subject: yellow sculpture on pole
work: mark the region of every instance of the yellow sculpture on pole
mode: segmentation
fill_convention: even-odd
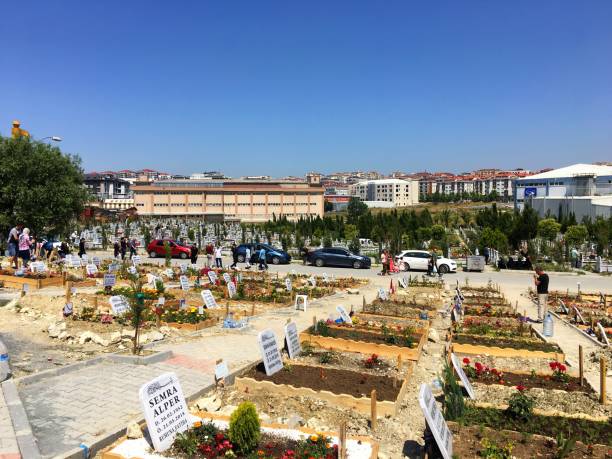
[[[12,137],[16,139],[17,138],[24,137],[29,138],[30,136],[29,132],[26,130],[20,128],[20,123],[18,120],[14,120],[12,124]]]

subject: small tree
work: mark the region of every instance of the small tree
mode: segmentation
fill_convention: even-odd
[[[323,246],[326,248],[328,248],[332,247],[332,240],[330,236],[326,235],[323,239]]]
[[[239,452],[245,455],[250,453],[257,447],[261,434],[261,428],[260,421],[255,406],[252,402],[246,401],[241,403],[235,411],[231,414],[229,428],[229,437],[231,442],[237,446]]]
[[[582,245],[588,236],[588,232],[586,226],[582,225],[573,225],[569,226],[564,236],[566,241],[568,245],[573,246],[578,246]]]
[[[556,219],[550,218],[539,221],[537,227],[538,235],[548,241],[552,241],[555,239],[561,228],[561,225],[554,220]]]
[[[131,276],[131,282],[132,294],[129,299],[130,307],[132,316],[131,319],[131,324],[133,327],[135,332],[132,351],[134,355],[138,354],[140,351],[140,346],[139,342],[140,336],[140,328],[143,321],[143,315],[145,310],[144,299],[144,295],[142,292],[142,283],[137,274]]]
[[[165,262],[165,263],[166,268],[171,266],[171,261],[172,257],[171,253],[171,249],[170,245],[168,241],[164,241]]]

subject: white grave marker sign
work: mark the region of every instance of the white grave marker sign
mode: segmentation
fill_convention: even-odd
[[[103,282],[103,286],[106,287],[113,287],[116,283],[116,278],[115,274],[104,274]]]
[[[290,292],[292,291],[292,283],[290,278],[288,276],[286,279],[285,277],[285,283],[286,289],[289,293]]]
[[[273,331],[270,329],[262,330],[258,335],[258,341],[265,369],[267,375],[270,376],[281,370],[283,367],[282,357],[278,348],[276,338]]]
[[[131,266],[128,268],[128,272],[133,275],[136,275],[137,274],[137,270],[135,266]]]
[[[169,278],[173,278],[174,276],[174,271],[171,269],[169,268],[165,270],[165,275]]]
[[[141,263],[141,257],[138,255],[134,255],[132,258],[132,262],[135,267]]]
[[[285,337],[287,344],[288,353],[290,358],[292,359],[298,356],[301,352],[301,346],[297,329],[295,322],[290,322],[285,325]]]
[[[185,274],[187,272],[188,266],[185,264],[181,264],[180,266],[180,270],[182,274]]]
[[[110,273],[114,273],[118,271],[119,267],[119,265],[115,263],[111,263],[108,267],[108,272]]]
[[[94,275],[98,272],[97,266],[94,264],[88,264],[87,263],[86,268],[87,275],[93,276]]]
[[[126,298],[120,295],[119,295],[109,297],[109,301],[112,310],[114,314],[118,316],[124,314],[129,308]]]
[[[164,451],[171,447],[177,434],[190,428],[190,417],[180,383],[175,373],[166,373],[141,386],[139,396],[150,436],[156,451]]]
[[[398,277],[398,281],[402,288],[406,289],[408,288],[407,285],[406,277],[404,276],[399,278]]]
[[[380,289],[379,287],[378,295],[379,299],[380,299],[384,301],[388,300],[388,296],[386,291],[381,287]]]
[[[216,364],[214,372],[215,376],[215,379],[218,381],[229,376],[229,369],[226,361],[222,361],[217,364]]]
[[[475,392],[459,360],[455,354],[451,352],[451,358],[453,365],[463,384],[468,394],[471,399],[475,399],[476,397]]]
[[[430,388],[427,384],[423,383],[421,386],[418,399],[427,423],[434,437],[444,459],[452,459],[452,453],[453,439],[452,434],[444,418],[442,413],[438,407]]]
[[[296,311],[297,310],[305,311],[307,310],[308,302],[308,296],[306,295],[297,295],[296,294],[294,307]]]
[[[223,277],[224,281],[227,285],[232,282],[231,277],[228,273],[223,273]]]
[[[308,280],[313,288],[315,288],[317,284],[315,279],[314,276],[311,275],[311,276]]]
[[[208,274],[209,279],[212,284],[216,284],[218,277],[215,271],[209,271]]]
[[[201,292],[201,296],[205,304],[208,309],[213,309],[218,308],[218,306],[214,297],[211,291],[209,290],[202,290]]]
[[[353,323],[352,319],[343,306],[337,306],[336,309],[343,321],[344,322],[348,324],[353,324]]]
[[[92,263],[98,267],[100,266],[101,262],[100,258],[97,256],[93,256],[92,259]]]
[[[236,294],[236,287],[234,283],[230,281],[227,285],[228,290],[228,294],[230,298],[233,298]]]
[[[610,346],[610,343],[605,330],[603,326],[602,326],[600,322],[598,322],[597,325],[600,332],[604,341],[607,346]],[[25,285],[24,286],[25,288]]]
[[[190,287],[189,281],[187,277],[188,276],[182,275],[180,277],[180,281],[181,289],[184,291],[189,291]]]

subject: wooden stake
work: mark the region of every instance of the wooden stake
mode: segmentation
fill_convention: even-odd
[[[600,358],[600,403],[605,406],[606,403],[606,363],[605,359],[602,355]]]
[[[65,294],[66,298],[66,303],[69,303],[72,295],[72,290],[73,282],[71,281],[67,281],[66,284],[66,290]]]
[[[226,302],[226,317],[230,316],[229,315],[229,302]]]
[[[366,306],[366,300],[364,295],[363,298],[362,312],[365,312]]]
[[[255,304],[253,303],[251,307],[251,316],[254,316],[255,314]]]
[[[313,316],[313,326],[315,333],[317,330],[317,320],[316,316]]]
[[[583,349],[582,345],[579,345],[579,370],[580,386],[583,386],[584,382],[583,383],[584,373],[583,350]]]
[[[402,358],[401,354],[398,354],[397,359],[397,364],[398,372],[401,372],[402,370]]]
[[[372,431],[376,430],[377,420],[377,394],[375,389],[373,389],[371,393],[371,427]]]
[[[340,425],[339,432],[338,458],[341,459],[346,459],[346,421],[342,421]]]

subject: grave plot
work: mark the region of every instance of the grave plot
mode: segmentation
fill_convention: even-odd
[[[467,299],[463,302],[462,311],[465,317],[473,316],[480,317],[514,318],[520,318],[521,316],[515,309],[509,305],[493,305],[489,303],[485,303],[481,305],[474,305]]]
[[[438,308],[434,305],[422,304],[418,304],[413,302],[400,300],[401,299],[387,300],[376,299],[372,303],[363,305],[362,309],[362,313],[386,316],[412,318],[428,320],[429,316],[436,313]]]
[[[390,357],[400,356],[405,360],[418,361],[423,347],[427,339],[427,329],[415,328],[409,326],[389,327],[383,324],[380,328],[373,327],[338,325],[324,321],[319,321],[314,325],[300,334],[300,339],[315,346],[338,351],[358,352],[364,354],[375,354]]]

